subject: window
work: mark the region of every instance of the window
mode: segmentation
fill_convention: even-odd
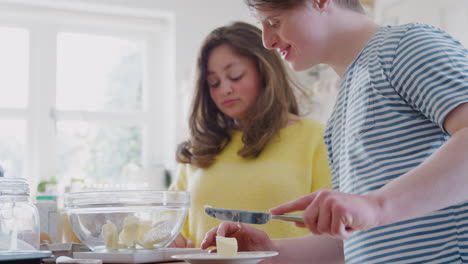
[[[29,65],[29,35],[27,29],[16,27],[0,27],[1,44],[0,55],[0,72],[7,73],[7,74],[0,74],[0,95],[0,107],[5,108],[25,108],[27,103],[27,95],[29,72],[28,63]]]
[[[144,42],[99,35],[68,33],[58,33],[57,48],[57,109],[64,110],[109,111],[142,111],[142,92],[144,48]]]
[[[29,73],[29,35],[26,29],[18,27],[0,27],[0,63],[0,74],[0,85],[0,167],[13,176],[21,176],[24,174],[25,162],[26,124],[27,114],[25,110],[27,103],[27,96]]]
[[[0,3],[0,94],[0,164],[6,176],[27,178],[34,184],[42,180],[56,179],[63,182],[79,179],[96,186],[114,186],[164,188],[163,168],[173,159],[174,142],[172,133],[167,128],[172,116],[168,112],[176,89],[172,89],[175,71],[170,66],[174,60],[173,19],[171,14],[149,12],[144,10],[80,4],[58,6],[47,2],[30,0],[19,3]]]

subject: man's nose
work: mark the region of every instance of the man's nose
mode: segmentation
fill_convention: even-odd
[[[264,47],[268,49],[276,49],[278,45],[278,39],[275,33],[267,29],[263,29],[262,34],[262,38]]]

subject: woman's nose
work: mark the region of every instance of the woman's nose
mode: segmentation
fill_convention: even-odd
[[[228,81],[224,81],[222,84],[221,89],[223,90],[221,90],[223,95],[228,95],[232,94],[233,90],[232,83]]]
[[[275,34],[269,30],[264,28],[262,32],[262,38],[264,47],[268,49],[276,49],[278,45],[278,40]]]

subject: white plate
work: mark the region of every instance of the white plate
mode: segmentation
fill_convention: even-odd
[[[220,264],[255,264],[261,261],[266,258],[271,257],[278,255],[278,252],[272,251],[254,251],[250,252],[238,252],[236,257],[220,257],[215,253],[188,254],[176,255],[172,256],[172,258],[186,261],[192,264],[209,264],[213,263]]]
[[[187,254],[206,253],[208,250],[203,250],[199,248],[159,248],[161,249],[133,250],[121,250],[102,252],[74,252],[73,254],[74,258],[83,259],[100,259],[104,263],[150,263],[168,261],[173,261],[172,256],[178,254]]]

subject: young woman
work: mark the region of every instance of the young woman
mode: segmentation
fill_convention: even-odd
[[[182,235],[171,246],[182,247],[194,245],[199,246],[207,231],[222,222],[204,215],[204,205],[210,206],[254,211],[265,211],[274,206],[319,189],[331,188],[330,175],[323,138],[324,127],[315,121],[300,118],[295,93],[299,91],[288,76],[280,57],[276,52],[264,49],[260,30],[254,26],[240,22],[215,29],[206,38],[199,52],[197,68],[197,79],[189,123],[190,131],[190,138],[180,145],[177,152],[177,160],[180,164],[175,181],[170,189],[191,191],[192,203]],[[274,238],[298,237],[306,234],[307,230],[295,227],[293,224],[279,221],[272,221],[260,227]]]
[[[307,236],[299,239],[277,240],[272,241],[262,233],[247,226],[240,231],[238,225],[227,223],[209,232],[203,247],[213,245],[213,234],[236,236],[240,241],[247,236],[252,244],[241,245],[242,250],[278,250],[281,254],[272,262],[279,263],[337,263],[344,254],[346,263],[468,263],[468,231],[468,191],[468,74],[468,52],[459,42],[441,30],[432,26],[416,23],[397,26],[381,27],[367,18],[358,0],[245,0],[263,26],[263,38],[266,49],[277,49],[294,70],[301,70],[321,63],[330,64],[342,78],[341,87],[333,113],[328,121],[325,135],[334,191],[318,191],[272,209],[274,215],[304,210],[305,225],[312,233],[330,235],[321,237]]]

